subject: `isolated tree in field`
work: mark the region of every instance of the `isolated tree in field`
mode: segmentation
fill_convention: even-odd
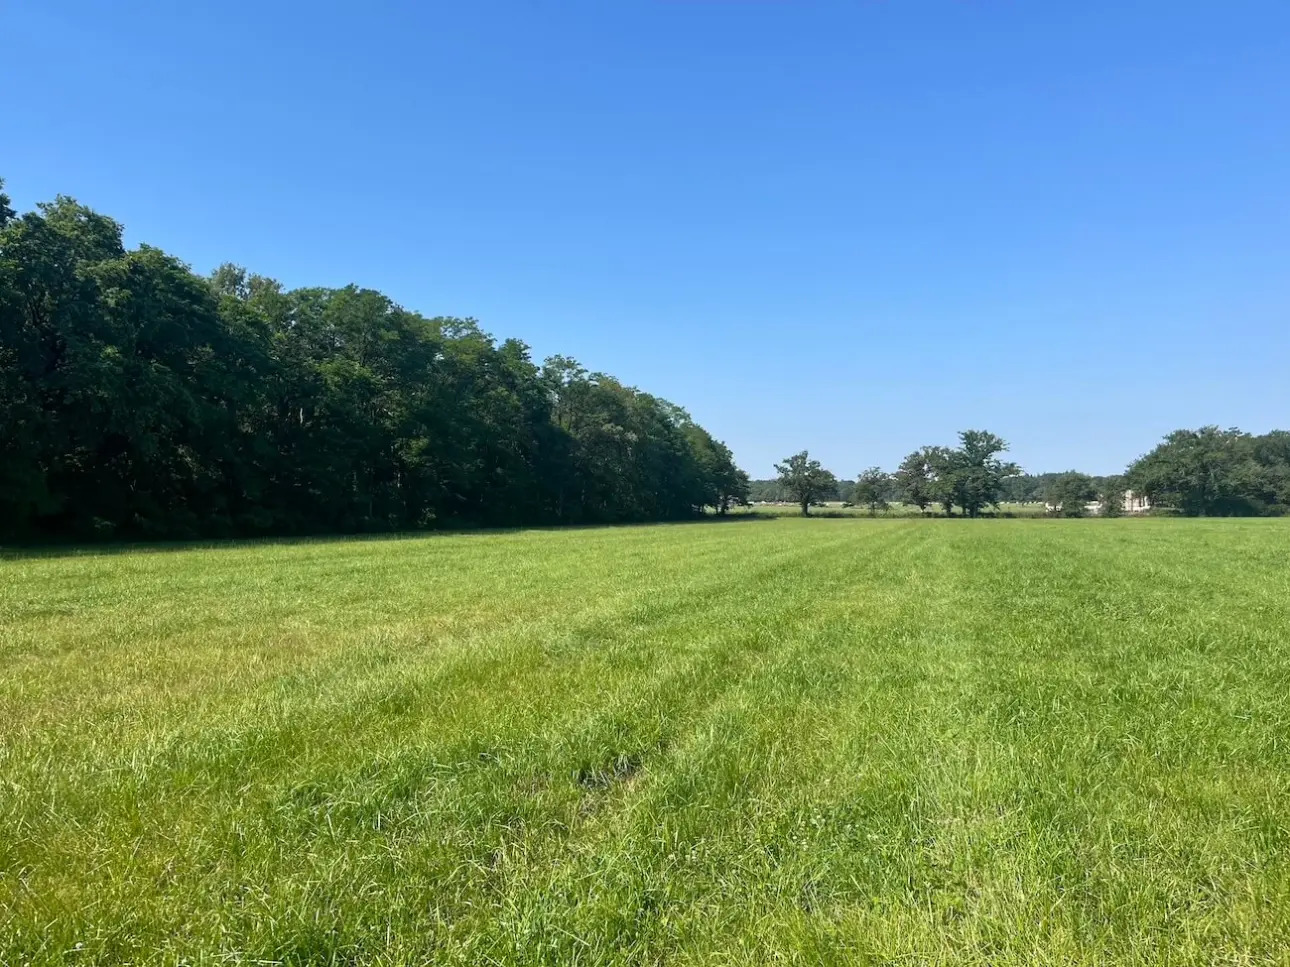
[[[953,502],[959,505],[967,516],[976,518],[987,506],[997,506],[1002,493],[1004,480],[1021,472],[1016,465],[1000,459],[999,455],[1007,451],[1007,443],[995,434],[985,431],[967,430],[960,433],[960,447],[950,453],[947,474]]]
[[[872,517],[880,510],[885,511],[888,506],[886,498],[891,482],[891,477],[878,467],[874,466],[867,469],[860,474],[853,490],[853,501],[858,505],[867,506]]]
[[[836,492],[837,482],[835,476],[829,471],[823,468],[819,461],[810,459],[808,451],[804,451],[789,457],[775,466],[780,482],[784,489],[801,508],[804,516],[809,515],[810,505],[831,493]]]
[[[918,507],[920,513],[936,500],[933,475],[931,451],[936,448],[924,447],[908,455],[893,476],[894,487],[899,498],[903,501]]]
[[[1087,516],[1086,505],[1097,498],[1097,489],[1092,478],[1085,474],[1074,471],[1069,471],[1058,476],[1049,487],[1046,497],[1049,505],[1054,508],[1053,512],[1062,517],[1075,518]]]

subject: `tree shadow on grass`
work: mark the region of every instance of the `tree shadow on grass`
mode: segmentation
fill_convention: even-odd
[[[579,524],[513,525],[448,525],[418,530],[345,532],[337,531],[311,534],[172,540],[105,541],[101,543],[56,540],[0,545],[0,562],[73,557],[87,557],[176,552],[199,550],[232,550],[272,546],[288,546],[344,542],[394,542],[445,537],[461,537],[540,532],[554,533],[587,530],[653,528],[689,525],[710,525],[779,520],[783,515],[753,512],[724,515],[710,514],[677,520],[608,522]]]

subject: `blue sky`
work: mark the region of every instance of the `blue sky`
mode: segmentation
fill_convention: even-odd
[[[126,223],[129,241],[155,243],[205,272],[228,259],[292,285],[364,284],[426,314],[474,315],[495,335],[522,337],[539,357],[558,351],[677,402],[730,445],[753,476],[768,476],[775,459],[805,447],[843,476],[976,426],[1003,434],[1026,469],[1113,472],[1179,425],[1290,426],[1290,4],[1282,0],[1050,2],[1046,0],[702,0],[421,3],[164,3],[10,0],[4,7],[0,173],[19,208],[64,192]]]

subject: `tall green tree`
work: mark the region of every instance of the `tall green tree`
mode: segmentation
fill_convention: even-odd
[[[1097,488],[1091,476],[1075,471],[1068,471],[1057,476],[1049,488],[1047,495],[1047,501],[1054,513],[1062,517],[1075,518],[1088,516],[1087,505],[1098,497]]]
[[[954,506],[958,496],[956,475],[960,466],[961,456],[958,452],[948,447],[940,446],[923,447],[926,458],[929,476],[929,482],[927,493],[931,502],[940,504],[946,516],[953,516]]]
[[[696,424],[688,424],[687,435],[701,481],[701,504],[714,508],[718,514],[725,515],[731,506],[748,504],[750,497],[750,482],[747,474],[735,465],[732,452],[725,444],[717,440]]]
[[[986,507],[997,506],[1001,498],[1005,479],[1021,473],[1017,465],[1000,459],[1000,455],[1008,450],[1008,445],[1003,439],[988,431],[967,430],[960,432],[960,446],[948,455],[944,472],[953,502],[962,508],[966,516],[977,517]]]
[[[853,499],[856,504],[868,507],[871,517],[879,511],[885,511],[888,506],[886,497],[891,485],[891,477],[876,465],[862,472],[854,486],[854,494]]]
[[[934,484],[934,448],[924,447],[906,456],[893,476],[894,484],[900,500],[915,506],[922,512],[937,499]]]
[[[1124,478],[1118,475],[1103,477],[1099,485],[1099,497],[1101,504],[1101,515],[1107,517],[1121,517],[1124,512],[1124,495],[1127,488]]]
[[[804,516],[809,516],[810,506],[836,490],[837,482],[835,476],[829,471],[823,468],[819,461],[810,458],[808,451],[804,450],[783,460],[775,465],[783,490],[799,505]]]
[[[1290,431],[1274,430],[1264,435],[1254,437],[1250,441],[1258,476],[1255,496],[1263,508],[1290,508]]]
[[[1206,426],[1196,430],[1178,430],[1171,433],[1157,447],[1134,463],[1126,473],[1131,489],[1148,496],[1154,504],[1174,507],[1190,516],[1222,516],[1256,513],[1263,509],[1259,497],[1261,486],[1267,475],[1257,461],[1254,437],[1235,428],[1223,430],[1216,426]]]

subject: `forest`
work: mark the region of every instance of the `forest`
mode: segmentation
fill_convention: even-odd
[[[149,244],[126,249],[121,224],[63,195],[20,216],[0,194],[0,540],[174,539],[453,527],[638,522],[683,519],[751,500],[813,503],[838,499],[878,508],[893,500],[975,516],[1003,501],[1046,502],[1076,517],[1087,500],[1110,502],[1127,487],[1188,516],[1280,514],[1290,507],[1290,432],[1257,435],[1213,426],[1176,431],[1119,475],[1027,474],[1001,458],[1008,444],[991,432],[963,431],[959,447],[925,446],[911,453],[893,474],[872,466],[853,479],[838,479],[803,452],[785,462],[776,479],[749,481],[728,448],[674,404],[558,355],[537,363],[519,339],[497,340],[470,318],[425,317],[368,288],[287,288],[230,263],[205,276]]]
[[[530,524],[572,524],[681,519],[736,500],[747,484],[727,448],[674,404],[558,356],[536,364],[524,342],[494,339],[472,319],[424,317],[367,288],[291,288],[228,264],[206,278],[154,246],[124,247],[121,224],[64,196],[19,216],[0,194],[0,539],[160,539]]]

